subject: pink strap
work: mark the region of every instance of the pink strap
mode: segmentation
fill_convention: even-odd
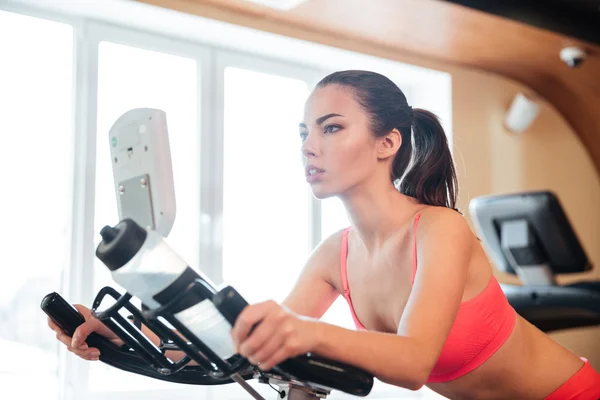
[[[344,230],[343,235],[341,249],[340,260],[341,276],[344,294],[345,299],[346,299],[350,309],[352,317],[358,330],[367,330],[358,318],[353,307],[350,296],[347,272],[347,265],[348,243],[348,233],[351,227]]]
[[[412,284],[414,284],[415,276],[416,276],[417,262],[417,246],[416,233],[418,224],[421,214],[420,212],[416,217],[414,222],[413,231],[414,240],[413,241],[413,250],[412,271]]]
[[[348,233],[351,227],[349,227],[344,230],[342,239],[340,257],[340,262],[341,276],[344,293],[344,295],[347,299],[349,296],[349,289],[347,273],[347,266],[348,242]]]

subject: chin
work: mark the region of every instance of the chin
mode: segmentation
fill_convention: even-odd
[[[337,194],[336,192],[332,191],[320,186],[319,184],[316,184],[311,187],[313,196],[319,200],[322,200],[336,196]]]

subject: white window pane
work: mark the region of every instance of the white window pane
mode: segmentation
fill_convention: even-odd
[[[304,103],[308,95],[308,87],[304,81],[229,67],[225,69],[224,142],[223,259],[223,274],[224,282],[233,286],[250,302],[272,299],[281,302],[289,292],[308,256],[309,249],[309,189],[304,176],[300,149],[301,143],[298,126],[302,118]]]
[[[346,211],[340,199],[336,197],[332,197],[320,201],[321,211],[321,237],[325,239],[334,233],[351,225],[346,212]]]
[[[102,227],[118,223],[117,205],[113,185],[112,169],[109,148],[109,131],[113,123],[124,113],[134,108],[147,107],[166,111],[173,168],[177,209],[175,223],[166,241],[191,265],[197,265],[198,242],[197,223],[199,212],[199,188],[197,116],[197,64],[195,60],[102,41],[99,45],[97,149],[95,232],[99,233]],[[179,388],[178,385],[120,371],[100,363],[92,363],[89,386],[92,391],[148,390],[154,388]],[[108,284],[124,294],[125,290],[115,283],[105,265],[95,258],[94,273],[95,293]],[[96,247],[100,240],[98,234],[95,239]]]
[[[73,31],[71,26],[12,13],[0,11],[0,99],[2,143],[0,147],[0,180],[3,186],[0,201],[3,228],[0,234],[1,261],[4,271],[0,286],[0,398],[33,398],[56,399],[58,395],[57,368],[58,342],[46,324],[46,317],[39,307],[43,296],[54,291],[60,292],[62,275],[68,261],[69,248],[73,149],[72,144],[72,63]]]

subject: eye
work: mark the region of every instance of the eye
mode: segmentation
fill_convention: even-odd
[[[341,129],[341,126],[335,124],[331,124],[324,127],[324,132],[327,133],[334,133]]]
[[[300,132],[300,137],[302,141],[305,141],[307,136],[308,136],[308,133],[306,132]]]

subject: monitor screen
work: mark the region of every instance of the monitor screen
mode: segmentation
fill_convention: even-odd
[[[478,235],[496,267],[501,271],[516,274],[504,253],[501,244],[502,225],[507,222],[525,221],[529,231],[534,237],[537,251],[555,274],[584,272],[592,268],[590,263],[555,194],[549,191],[536,191],[523,193],[483,196],[475,198],[469,203],[469,209]]]

